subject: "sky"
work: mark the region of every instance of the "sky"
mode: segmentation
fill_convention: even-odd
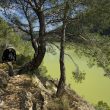
[[[28,22],[25,18],[23,14],[25,13],[19,11],[18,9],[17,11],[15,7],[14,9],[7,10],[10,11],[13,16],[13,14],[20,17],[19,18],[19,19],[22,23],[27,24],[28,24]],[[62,24],[60,21],[59,23],[52,25],[50,24],[46,26],[46,32],[48,32],[53,30],[61,26]],[[47,9],[52,7],[54,5],[52,3],[46,2],[44,6],[44,9]],[[34,31],[38,31],[39,29],[39,22],[37,19],[36,22],[33,24],[34,28],[35,26]],[[78,11],[80,11],[84,9],[85,8],[81,6],[77,6],[76,9]],[[6,19],[1,12],[0,13],[0,17],[4,18],[5,19]],[[73,13],[71,17],[73,17],[77,14],[73,11],[72,13]],[[61,4],[63,0],[58,0],[58,3]],[[1,8],[0,8],[1,10],[3,9]]]

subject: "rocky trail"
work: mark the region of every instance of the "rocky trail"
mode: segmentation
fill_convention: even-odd
[[[53,80],[49,80],[45,79],[45,81],[43,77],[38,77],[35,75],[29,75],[25,74],[13,76],[14,77],[9,77],[6,72],[1,69],[0,72],[0,110],[95,110],[93,106],[91,105],[81,97],[68,87],[65,88],[65,91],[61,98],[57,98],[55,95],[57,89],[56,85],[58,84]]]

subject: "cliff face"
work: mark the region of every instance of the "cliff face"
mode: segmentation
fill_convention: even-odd
[[[11,77],[8,76],[7,73],[2,70],[0,70],[0,110],[95,110],[92,105],[88,104],[89,103],[85,101],[72,90],[70,90],[67,86],[64,93],[61,98],[56,98],[55,94],[57,85],[54,81],[50,80],[40,81],[44,78],[39,78],[35,75],[32,76],[24,74],[25,75],[18,75]]]

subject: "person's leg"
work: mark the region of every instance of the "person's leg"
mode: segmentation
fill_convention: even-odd
[[[14,74],[12,62],[7,62],[6,64],[8,65],[9,69],[8,71],[9,75],[9,76],[13,76]]]

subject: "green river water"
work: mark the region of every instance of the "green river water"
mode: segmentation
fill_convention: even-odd
[[[71,60],[68,56],[65,56],[66,73],[67,81],[66,79],[67,84],[70,84],[72,89],[74,89],[78,94],[91,103],[95,104],[99,101],[103,101],[109,104],[110,106],[110,79],[106,77],[103,76],[104,72],[102,68],[97,67],[96,65],[91,68],[90,69],[87,65],[87,60],[90,58],[83,57],[79,58],[76,53],[72,50],[68,50],[68,52],[67,53],[71,55],[76,63],[77,63],[81,71],[87,72],[86,73],[85,80],[82,81],[82,83],[76,83],[72,75],[72,71],[75,70],[75,66]],[[50,54],[52,53],[47,53],[44,59],[44,64],[47,68],[48,72],[47,71],[47,75],[51,75],[54,78],[59,78],[60,74],[59,63],[59,51],[56,49],[57,54],[55,55]]]

